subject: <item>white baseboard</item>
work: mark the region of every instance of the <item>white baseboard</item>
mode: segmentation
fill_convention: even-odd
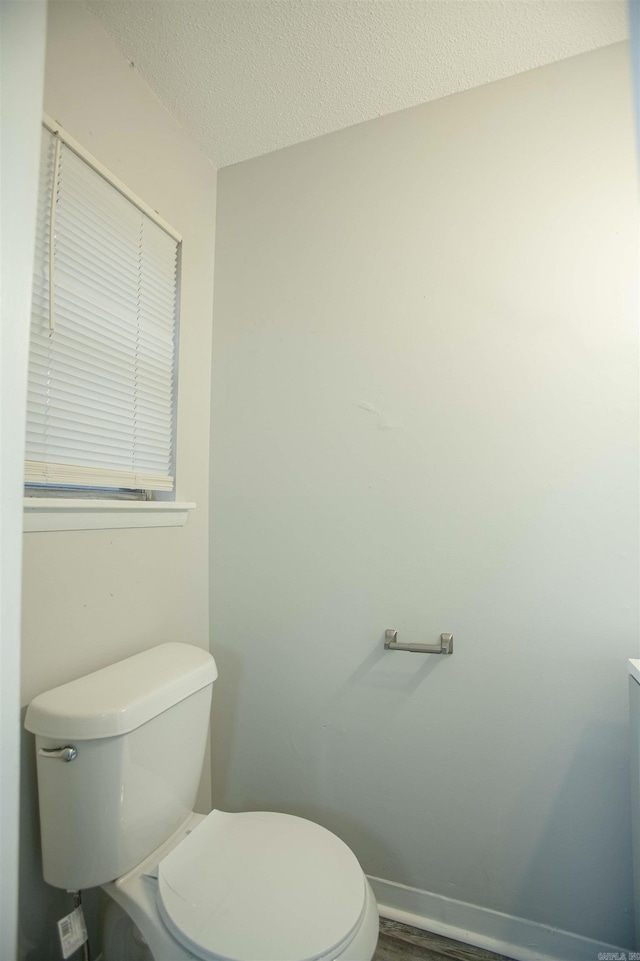
[[[373,877],[369,877],[382,917],[408,924],[430,932],[479,947],[519,961],[597,961],[599,955],[626,957],[629,949],[600,942],[541,924],[396,883]]]

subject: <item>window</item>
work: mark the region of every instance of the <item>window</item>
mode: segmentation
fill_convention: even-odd
[[[169,491],[174,489],[177,301],[180,237],[54,124],[46,120],[43,128],[28,385],[26,461],[26,484],[48,485],[52,488]]]

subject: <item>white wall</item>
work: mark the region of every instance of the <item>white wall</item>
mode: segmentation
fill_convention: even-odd
[[[214,332],[212,451],[212,644],[221,672],[214,700],[214,804],[228,808],[278,808],[316,818],[346,837],[371,875],[606,942],[629,946],[632,936],[625,658],[638,654],[638,352],[631,279],[636,265],[635,173],[627,47],[622,43],[223,169],[219,175]],[[455,652],[451,659],[383,652],[383,633],[397,627],[401,641],[435,641],[443,630],[455,633]]]
[[[2,247],[1,252],[2,290],[0,336],[0,526],[0,703],[1,783],[0,804],[0,863],[2,867],[2,893],[0,899],[0,956],[8,959],[16,956],[18,855],[20,714],[19,709],[20,647],[20,563],[22,547],[22,511],[27,359],[35,230],[42,95],[45,55],[46,4],[42,2],[23,3],[3,1],[0,5],[1,114],[2,132],[0,163],[2,175],[1,194]]]
[[[216,175],[213,168],[127,62],[105,32],[80,3],[53,2],[49,13],[44,109],[114,173],[183,235],[180,343],[177,498],[198,504],[185,528],[41,533],[27,533],[24,540],[23,705],[39,692],[148,647],[173,639],[208,647],[208,468],[210,365]],[[53,891],[40,883],[35,843],[35,786],[32,769],[25,769],[23,885],[23,954],[32,958],[58,957],[58,948],[52,937]],[[200,791],[199,808],[209,810],[210,792],[208,772]],[[30,737],[24,750],[30,758]]]
[[[628,0],[628,10],[631,56],[633,83],[635,97],[634,101],[636,129],[637,146],[640,147],[640,0]]]

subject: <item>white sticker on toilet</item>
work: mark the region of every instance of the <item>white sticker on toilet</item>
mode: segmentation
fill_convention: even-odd
[[[83,912],[81,905],[72,912],[58,921],[58,927],[63,958],[66,959],[83,945],[88,938]]]

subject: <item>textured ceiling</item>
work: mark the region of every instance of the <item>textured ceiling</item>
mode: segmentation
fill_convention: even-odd
[[[87,5],[159,98],[169,108],[217,168],[391,112],[457,92],[624,39],[628,35],[625,0],[349,0],[112,0],[88,0]]]

